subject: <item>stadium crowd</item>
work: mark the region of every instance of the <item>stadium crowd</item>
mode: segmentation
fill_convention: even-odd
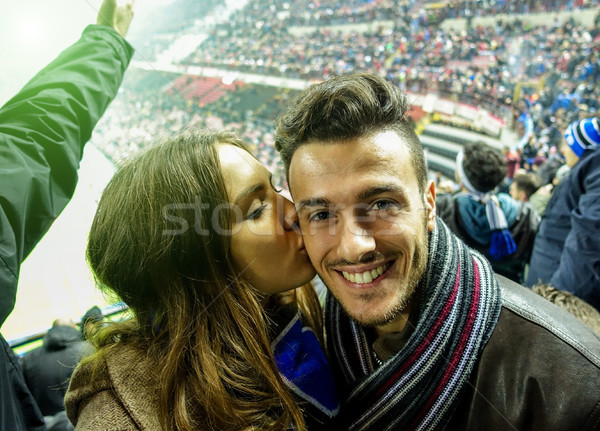
[[[185,60],[185,64],[219,67],[248,72],[306,79],[321,79],[334,75],[369,69],[383,74],[409,91],[418,93],[435,92],[484,104],[489,107],[509,106],[517,82],[538,79],[551,70],[564,73],[559,84],[576,82],[598,73],[587,70],[596,66],[598,58],[593,46],[597,46],[597,28],[586,28],[572,21],[561,24],[557,21],[549,26],[529,26],[518,20],[510,22],[497,22],[494,26],[473,28],[468,31],[447,31],[428,25],[425,20],[414,26],[397,25],[395,29],[380,29],[372,33],[355,31],[343,33],[317,27],[314,32],[298,35],[289,32],[285,25],[274,20],[267,30],[259,30],[249,26],[240,28],[234,20],[226,33],[230,43],[224,46],[216,35],[210,38]],[[581,68],[586,68],[585,75],[581,75]]]
[[[599,107],[600,45],[597,14],[594,27],[587,28],[572,19],[534,26],[515,20],[474,27],[464,31],[445,31],[439,26],[429,24],[425,15],[416,13],[418,20],[398,20],[394,29],[381,28],[374,32],[334,32],[318,24],[312,32],[296,35],[288,31],[289,19],[307,11],[287,2],[249,3],[234,15],[228,23],[217,26],[212,35],[184,60],[184,64],[212,66],[243,72],[316,80],[343,73],[366,70],[382,74],[409,92],[423,94],[432,92],[452,100],[483,108],[506,120],[525,138],[513,146],[524,154],[523,160],[529,167],[536,156],[547,158],[556,153],[556,147],[560,140],[560,131],[576,118],[594,114]],[[199,100],[163,91],[176,77],[170,76],[153,87],[123,85],[123,96],[117,99],[97,129],[96,135],[108,134],[94,139],[113,160],[130,154],[160,132],[172,132],[191,124],[212,125],[239,130],[260,149],[266,163],[280,171],[275,155],[271,148],[274,119],[280,111],[238,110],[239,99],[246,97],[241,90],[231,92],[211,105],[198,107]],[[345,25],[355,21],[350,11],[369,10],[380,7],[388,15],[394,7],[386,2],[358,2],[347,4],[347,9],[336,7],[336,3],[324,1],[309,5],[308,10],[317,15],[331,8],[347,15]],[[572,5],[564,2],[536,2],[535,9],[560,10]],[[519,14],[518,2],[503,2],[506,11]],[[399,5],[401,12],[424,6],[410,2]],[[478,14],[486,13],[491,4],[477,1]],[[287,19],[278,19],[277,11],[288,11]],[[525,130],[528,118],[532,121],[533,129]],[[288,100],[294,92],[276,98]],[[592,7],[594,1],[581,6]]]

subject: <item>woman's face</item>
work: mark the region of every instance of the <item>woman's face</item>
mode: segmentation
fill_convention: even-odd
[[[272,185],[271,175],[266,168],[246,151],[233,145],[224,144],[219,146],[219,155],[227,191],[235,213],[231,239],[231,252],[239,277],[249,282],[260,291],[267,293],[277,293],[298,287],[310,281],[314,277],[315,272],[307,256],[302,238],[293,227],[297,221],[297,215],[293,203],[276,192]]]

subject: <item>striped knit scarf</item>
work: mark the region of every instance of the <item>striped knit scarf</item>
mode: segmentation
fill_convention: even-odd
[[[419,309],[416,327],[404,347],[378,368],[374,362],[371,345],[367,340],[365,328],[349,318],[332,295],[328,295],[325,311],[328,346],[334,370],[340,378],[339,387],[344,399],[339,416],[341,430],[442,430],[448,422],[459,400],[459,395],[496,324],[501,307],[499,285],[488,262],[479,254],[469,249],[438,219],[436,227],[429,237],[429,260],[426,271],[417,287],[414,300]]]

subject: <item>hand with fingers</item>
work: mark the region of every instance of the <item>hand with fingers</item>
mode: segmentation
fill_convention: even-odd
[[[117,0],[104,0],[100,8],[97,19],[97,24],[104,25],[114,28],[121,36],[125,37],[134,14],[133,13],[133,1],[129,1],[125,5],[117,6]]]

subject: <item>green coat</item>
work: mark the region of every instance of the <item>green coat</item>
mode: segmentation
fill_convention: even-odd
[[[77,181],[77,171],[85,143],[89,140],[92,130],[116,94],[133,53],[131,46],[112,28],[91,24],[84,31],[80,40],[64,51],[51,63],[30,80],[23,89],[0,109],[0,327],[14,308],[20,266],[71,198]],[[4,338],[0,336],[0,430],[46,430],[42,417],[26,386],[15,357]]]
[[[85,143],[89,140],[92,130],[116,94],[134,50],[118,33],[106,26],[90,25],[85,30],[80,40],[64,51],[51,63],[30,80],[21,91],[0,109],[0,327],[14,307],[20,266],[71,198],[77,182],[77,171]]]

